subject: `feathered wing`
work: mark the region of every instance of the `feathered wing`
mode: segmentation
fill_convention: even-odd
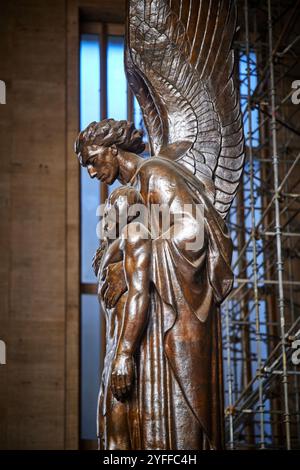
[[[244,162],[244,142],[242,120],[238,94],[232,77],[234,60],[232,48],[232,41],[236,25],[236,10],[233,0],[128,0],[125,64],[128,80],[140,104],[149,136],[151,151],[153,155],[163,154],[175,159],[198,177],[203,174],[212,179],[215,187],[215,207],[221,215],[225,217],[236,193]],[[178,152],[168,152],[169,148]]]

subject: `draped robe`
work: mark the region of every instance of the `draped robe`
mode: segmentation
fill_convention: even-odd
[[[164,165],[177,169],[180,176],[184,181],[192,202],[204,206],[204,244],[199,250],[196,263],[192,263],[184,249],[179,249],[172,237],[168,239],[160,236],[152,241],[152,278],[148,321],[138,349],[135,355],[136,375],[132,394],[125,404],[117,404],[113,397],[109,397],[110,402],[115,401],[115,406],[122,407],[127,415],[126,442],[130,442],[130,449],[192,450],[197,449],[204,450],[221,449],[223,445],[223,411],[222,352],[221,327],[219,305],[230,291],[232,287],[233,278],[230,266],[232,249],[232,244],[224,222],[213,206],[210,189],[205,180],[202,184],[190,173],[175,162],[169,162],[162,158],[155,158]],[[106,418],[113,429],[115,418],[106,411]],[[131,183],[136,185],[140,168]],[[109,388],[109,377],[105,379]]]

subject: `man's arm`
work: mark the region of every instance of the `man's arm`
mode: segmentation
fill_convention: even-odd
[[[107,308],[111,308],[115,306],[122,294],[126,291],[127,287],[123,270],[123,253],[120,248],[121,239],[118,238],[108,245],[101,262],[101,274],[99,280],[98,293]]]
[[[134,367],[133,356],[138,346],[147,323],[148,317],[150,279],[151,253],[151,241],[149,233],[143,225],[133,222],[127,226],[127,235],[123,239],[124,266],[128,290],[127,299],[124,309],[123,320],[115,357],[112,368],[111,385],[112,391],[116,398],[120,400],[129,393],[134,377]]]

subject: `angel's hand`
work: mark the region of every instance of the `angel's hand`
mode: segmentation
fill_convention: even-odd
[[[100,296],[103,300],[106,307],[109,308],[113,308],[116,304],[121,296],[126,292],[127,286],[123,266],[123,262],[121,261],[117,263],[111,264],[105,269],[99,284],[99,292]]]
[[[134,379],[134,360],[131,354],[118,354],[115,358],[112,365],[111,382],[111,389],[113,394],[117,400],[121,401],[128,397],[132,388],[133,383]]]

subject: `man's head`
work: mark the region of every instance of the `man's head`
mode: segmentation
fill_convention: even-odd
[[[89,174],[92,178],[96,177],[104,183],[111,184],[117,179],[119,171],[119,165],[117,157],[119,150],[141,154],[145,148],[142,131],[135,129],[134,124],[127,121],[116,121],[111,118],[98,122],[93,122],[85,129],[79,133],[75,143],[75,151],[82,166],[87,167]]]
[[[121,186],[111,193],[106,203],[104,211],[104,236],[108,239],[113,239],[119,236],[122,229],[129,223],[136,219],[140,215],[141,205],[145,206],[143,199],[139,191],[132,187],[128,186]]]

